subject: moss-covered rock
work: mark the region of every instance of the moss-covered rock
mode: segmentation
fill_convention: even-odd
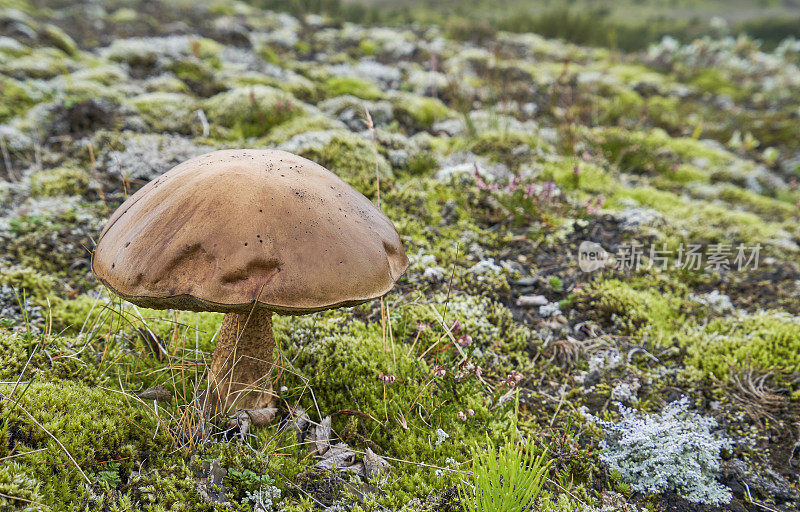
[[[195,126],[197,131],[202,131],[200,120],[196,111],[199,103],[189,95],[173,92],[153,92],[134,97],[129,101],[155,132],[172,132],[186,134],[191,134]]]
[[[209,121],[230,128],[231,138],[241,138],[256,137],[265,135],[274,127],[296,116],[303,115],[305,107],[287,92],[274,88],[262,85],[255,85],[248,87],[242,87],[221,93],[205,101],[204,105]]]
[[[382,92],[373,83],[356,78],[350,77],[331,77],[323,83],[323,90],[326,97],[333,97],[345,95],[350,95],[369,100],[374,100],[382,97]]]
[[[32,197],[52,197],[62,195],[85,195],[88,190],[90,179],[90,175],[86,170],[68,166],[39,171],[33,174],[30,179],[31,185],[31,193]]]
[[[54,47],[59,49],[68,55],[72,56],[76,56],[79,50],[77,45],[73,39],[63,30],[56,25],[48,23],[43,26],[40,32],[40,36],[44,42]]]
[[[15,116],[22,114],[26,109],[34,104],[34,100],[29,89],[21,82],[8,78],[1,81],[0,86],[3,97],[0,103],[0,121],[4,121]]]
[[[58,75],[66,73],[75,67],[73,63],[65,57],[64,53],[58,49],[45,47],[46,48],[37,48],[29,54],[22,57],[10,60],[3,64],[0,64],[0,70],[18,79],[50,79]]]
[[[430,129],[434,123],[452,117],[457,117],[455,113],[446,106],[442,101],[435,98],[418,96],[406,93],[397,93],[389,97],[393,105],[393,113],[402,126],[413,132]]]
[[[334,130],[342,130],[347,129],[343,124],[328,117],[319,115],[307,115],[294,117],[272,128],[265,139],[268,144],[273,145],[279,145],[298,135],[309,132],[316,132]]]

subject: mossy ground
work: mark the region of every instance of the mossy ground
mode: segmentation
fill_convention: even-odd
[[[471,454],[490,440],[523,439],[553,461],[538,510],[588,510],[611,502],[614,510],[693,510],[680,496],[640,496],[603,466],[597,452],[602,433],[587,415],[614,421],[622,405],[651,412],[684,395],[736,442],[725,464],[741,463],[767,480],[726,475],[737,510],[797,510],[800,343],[800,252],[797,115],[800,100],[797,45],[765,53],[750,39],[706,38],[678,46],[668,41],[636,55],[576,46],[528,34],[486,33],[492,47],[449,39],[441,29],[368,27],[276,14],[239,3],[186,7],[178,17],[199,35],[183,35],[169,6],[139,2],[99,15],[108,33],[89,32],[73,10],[0,0],[3,16],[24,29],[0,41],[0,141],[0,361],[0,507],[4,510],[222,510],[200,496],[203,461],[217,460],[228,472],[224,482],[231,510],[254,510],[246,495],[271,484],[281,490],[285,510],[461,510],[458,488],[465,488]],[[202,388],[222,315],[137,309],[110,296],[90,274],[91,250],[105,218],[149,176],[208,148],[277,147],[295,151],[326,166],[376,202],[396,225],[412,264],[384,301],[309,316],[276,318],[280,422],[251,430],[246,439],[216,429],[198,438],[193,396]],[[369,448],[392,463],[391,472],[372,479],[315,470],[307,441],[300,443],[286,419],[295,406],[303,406],[314,423],[331,414],[334,436],[360,452]],[[760,248],[758,267],[673,265],[678,252],[693,244],[706,256],[716,246]],[[613,255],[635,242],[642,247],[641,267],[581,272],[576,258],[582,241],[597,242]],[[137,394],[164,385],[169,401],[142,400]],[[662,269],[649,248],[672,250],[673,264]],[[160,134],[159,144],[131,143],[139,152],[122,153],[126,142]]]

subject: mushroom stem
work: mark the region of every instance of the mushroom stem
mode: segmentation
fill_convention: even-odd
[[[209,378],[212,396],[217,407],[215,413],[229,413],[237,410],[258,409],[273,406],[277,396],[273,393],[271,379],[274,341],[272,327],[272,311],[257,308],[251,312],[245,313],[227,313],[223,320],[213,357]]]

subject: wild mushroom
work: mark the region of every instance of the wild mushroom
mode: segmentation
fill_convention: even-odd
[[[199,156],[176,166],[129,197],[111,217],[99,237],[92,261],[92,270],[107,287],[127,301],[148,308],[225,312],[212,360],[209,382],[219,413],[272,407],[277,399],[270,382],[273,365],[272,313],[295,315],[359,304],[386,294],[409,265],[394,224],[364,196],[322,166],[294,154],[275,150],[222,150]]]

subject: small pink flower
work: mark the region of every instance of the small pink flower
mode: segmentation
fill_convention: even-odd
[[[457,341],[457,342],[461,347],[465,347],[471,344],[473,341],[471,336],[467,334],[467,335],[460,337]]]
[[[467,420],[467,416],[464,411],[459,411],[457,414],[458,418],[462,421],[466,421]]]
[[[396,381],[396,377],[392,374],[385,374],[381,372],[378,376],[378,380],[382,381],[385,384],[390,385]]]
[[[475,415],[475,411],[473,410],[474,409],[468,408],[466,412],[467,412],[467,415],[471,417]]]
[[[516,387],[523,378],[522,374],[517,372],[513,372],[508,375],[505,381],[505,385],[510,388]]]

